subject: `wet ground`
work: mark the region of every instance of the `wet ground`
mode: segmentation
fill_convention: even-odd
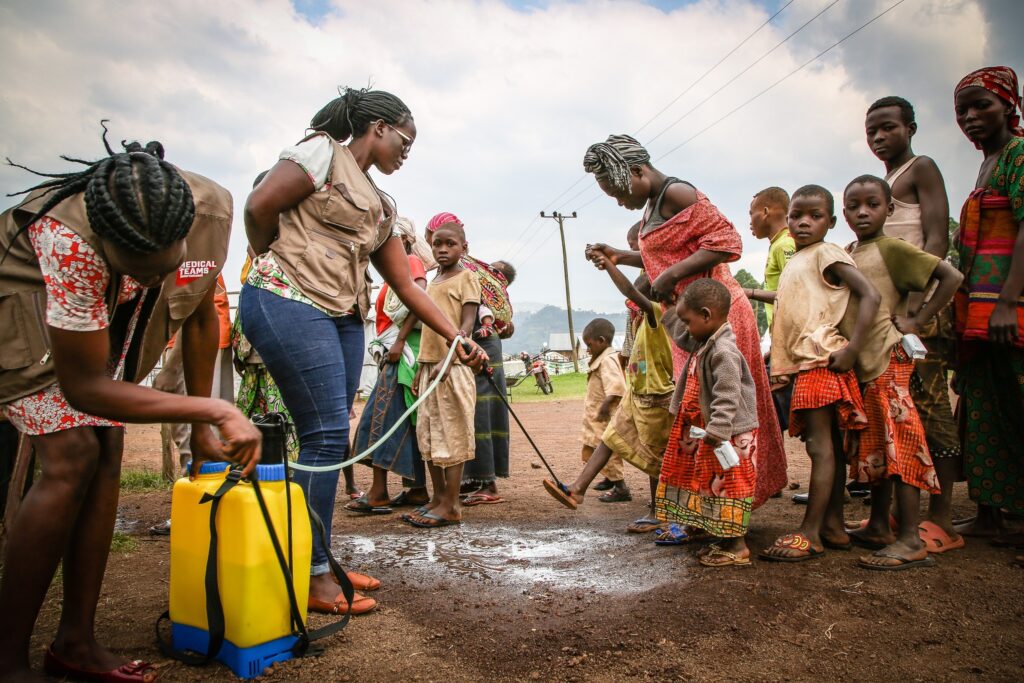
[[[508,503],[468,508],[462,527],[416,531],[393,516],[355,516],[336,508],[333,543],[347,567],[377,575],[384,583],[378,612],[355,619],[343,633],[330,639],[323,656],[280,664],[264,678],[275,681],[481,681],[504,680],[614,681],[625,679],[707,681],[907,681],[1024,681],[1024,571],[1010,567],[1012,553],[972,539],[966,550],[941,556],[935,569],[895,573],[872,573],[855,566],[860,551],[829,552],[825,558],[796,566],[755,561],[752,567],[711,570],[698,565],[692,547],[657,548],[648,536],[626,535],[625,525],[646,513],[647,487],[644,476],[627,468],[633,503],[600,504],[592,494],[576,514],[556,504],[539,485],[544,472],[521,435],[513,434],[512,478],[500,484]],[[191,668],[163,659],[154,646],[152,624],[167,604],[168,541],[145,536],[146,528],[168,517],[170,492],[129,493],[122,498],[123,528],[139,542],[136,552],[112,555],[99,607],[99,637],[127,657],[158,661],[165,681],[231,680],[223,667]],[[575,429],[582,406],[578,400],[516,405],[517,410],[559,475],[569,480],[580,467]],[[755,551],[798,524],[804,508],[791,504],[791,492],[754,512],[749,542]],[[159,467],[159,439],[157,429],[131,428],[125,465]],[[55,628],[63,592],[57,582],[44,607],[33,643],[37,663]],[[790,478],[806,483],[807,462],[797,442],[790,442]],[[848,520],[863,518],[868,509],[856,500],[845,508]],[[955,498],[958,516],[972,510],[961,484]],[[357,481],[368,486],[369,471],[357,468]],[[312,626],[324,624],[327,618],[313,617]]]

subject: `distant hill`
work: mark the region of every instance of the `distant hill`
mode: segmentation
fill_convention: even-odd
[[[514,318],[515,334],[510,338],[503,341],[503,351],[508,354],[517,354],[524,350],[532,354],[538,353],[551,333],[568,333],[566,309],[548,305],[532,313],[522,312],[517,307]],[[617,335],[624,333],[626,317],[625,308],[622,312],[617,314],[601,314],[588,310],[573,310],[573,319],[575,332],[581,335],[584,328],[594,318],[602,317],[608,319],[615,327]]]

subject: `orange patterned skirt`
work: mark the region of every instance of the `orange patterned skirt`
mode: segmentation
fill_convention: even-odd
[[[910,394],[910,380],[915,364],[898,343],[892,352],[890,363],[884,373],[864,386],[863,401],[868,423],[867,428],[861,433],[859,449],[856,459],[851,458],[850,477],[859,482],[872,483],[891,477],[898,477],[905,483],[931,493],[939,493],[940,489],[926,440],[924,428]]]
[[[841,374],[822,367],[801,372],[795,377],[790,409],[789,435],[796,437],[801,436],[805,426],[803,416],[800,411],[825,407],[834,404],[839,421],[839,428],[843,430],[863,430],[867,425],[863,401],[855,373],[851,370]]]

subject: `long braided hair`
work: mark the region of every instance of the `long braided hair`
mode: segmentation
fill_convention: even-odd
[[[650,154],[636,139],[628,135],[611,135],[603,142],[591,145],[584,156],[583,165],[586,172],[593,173],[598,181],[607,180],[615,190],[629,193],[632,187],[631,168],[650,164]]]
[[[395,95],[384,91],[343,87],[340,96],[330,102],[314,115],[310,123],[311,130],[325,132],[340,143],[351,137],[361,137],[372,122],[379,120],[394,126],[400,125],[411,117],[411,112],[407,105]]]
[[[121,143],[125,151],[116,154],[107,141],[107,120],[102,120],[103,142],[109,156],[97,161],[86,161],[62,155],[61,159],[86,166],[84,170],[67,173],[46,173],[35,171],[7,159],[8,164],[50,179],[28,189],[8,195],[14,196],[44,189],[46,199],[41,208],[23,225],[11,240],[11,244],[33,223],[66,199],[78,193],[83,193],[90,227],[103,240],[134,253],[149,254],[162,250],[186,236],[191,228],[195,213],[192,191],[177,169],[163,159],[164,149],[161,143],[154,141],[143,147],[139,142]]]

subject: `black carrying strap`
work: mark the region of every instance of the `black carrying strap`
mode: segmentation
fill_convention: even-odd
[[[225,480],[214,494],[205,493],[201,498],[199,504],[212,502],[210,514],[210,538],[204,584],[206,595],[207,628],[209,640],[205,655],[194,654],[188,651],[174,649],[172,644],[161,638],[160,625],[165,620],[169,620],[169,610],[164,612],[158,619],[156,625],[158,647],[165,656],[176,659],[190,665],[201,666],[212,662],[219,653],[224,641],[225,623],[222,603],[219,590],[217,565],[218,535],[216,525],[217,512],[223,496],[241,481],[241,469],[230,468]]]

